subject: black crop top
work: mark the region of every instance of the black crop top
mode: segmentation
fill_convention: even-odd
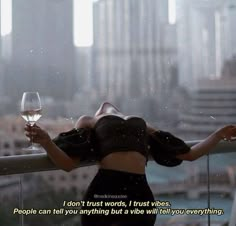
[[[124,152],[127,151],[136,151],[142,154],[146,157],[147,155],[146,132],[146,125],[145,121],[141,118],[136,117],[130,118],[126,120],[120,117],[113,115],[106,115],[99,119],[96,123],[94,127],[96,143],[98,150],[100,154],[100,160],[109,154],[120,151]]]
[[[182,160],[176,158],[176,155],[186,153],[191,149],[184,141],[165,131],[157,131],[151,134],[147,134],[146,129],[146,124],[143,119],[136,117],[126,120],[114,115],[107,115],[98,120],[93,129],[81,128],[71,130],[67,132],[61,133],[55,138],[53,140],[58,147],[70,156],[78,156],[82,162],[100,161],[104,157],[110,153],[118,151],[129,151],[133,150],[145,155],[151,155],[155,161],[159,164],[167,166],[175,166],[181,164]]]

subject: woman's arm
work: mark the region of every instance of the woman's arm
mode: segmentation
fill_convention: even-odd
[[[207,137],[206,139],[199,143],[191,147],[191,149],[188,153],[184,154],[181,154],[176,156],[178,159],[192,161],[197,159],[204,155],[208,154],[221,140],[234,141],[236,136],[236,126],[230,125],[228,126],[226,126],[216,131]]]
[[[29,137],[33,142],[38,143],[45,149],[49,157],[53,162],[56,166],[68,172],[75,168],[76,168],[77,164],[76,163],[78,159],[75,160],[71,158],[58,147],[56,145],[51,139],[47,132],[42,129],[38,126],[36,126],[36,125],[32,127],[28,125],[26,125],[25,129],[26,133],[25,133],[27,137]]]

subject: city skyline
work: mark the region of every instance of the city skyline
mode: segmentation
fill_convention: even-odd
[[[93,1],[93,43],[87,43],[87,47],[79,47],[75,37],[75,29],[82,24],[88,29],[88,22],[79,19],[82,12],[75,11],[75,1],[82,2],[86,0],[12,0],[11,4],[12,14],[12,26],[7,29],[1,24],[0,57],[0,155],[3,160],[11,157],[20,158],[30,154],[21,148],[29,145],[24,130],[25,121],[20,116],[19,105],[24,91],[39,91],[42,103],[42,117],[38,123],[53,137],[74,127],[76,120],[82,115],[92,115],[103,101],[109,101],[113,103],[126,114],[141,116],[155,128],[168,131],[187,141],[201,139],[218,127],[227,122],[236,123],[236,102],[234,89],[236,82],[235,70],[236,36],[234,25],[236,18],[236,0],[97,0]],[[176,198],[178,208],[182,207],[193,208],[198,207],[205,208],[207,187],[206,175],[210,172],[216,182],[211,184],[217,193],[217,197],[211,196],[211,201],[218,204],[228,212],[219,221],[224,222],[224,218],[229,215],[232,194],[235,187],[236,173],[233,153],[224,153],[221,149],[221,154],[211,155],[212,165],[207,169],[207,157],[203,158],[191,165],[186,161],[180,166],[174,169],[163,167],[150,161],[147,167],[147,176],[156,194],[168,191],[168,200]],[[53,209],[61,199],[79,200],[97,170],[97,164],[90,167],[81,167],[69,173],[58,170],[2,176],[0,199],[8,209],[20,205],[31,208],[33,204],[39,209],[42,204],[51,205]],[[68,225],[80,224],[77,216],[62,223]],[[49,216],[50,220],[44,217],[45,222],[62,222]],[[197,198],[201,193],[205,194],[198,200],[189,201],[186,197]],[[20,221],[8,214],[5,219]],[[232,191],[227,190],[227,195],[223,189],[232,185]],[[204,192],[196,193],[195,184]],[[180,197],[172,194],[180,188]],[[164,216],[167,225],[172,220]],[[4,24],[3,15],[2,10],[0,23]],[[39,224],[43,222],[36,220],[31,220]],[[183,219],[188,223],[193,219]],[[23,164],[22,168],[31,167]],[[7,173],[8,168],[2,170]],[[223,185],[217,190],[219,184]]]
[[[219,78],[219,74],[225,61],[231,59],[235,52],[235,36],[232,22],[236,12],[233,7],[233,1],[211,1],[211,4],[205,4],[201,1],[176,1],[176,23],[170,24],[168,20],[168,6],[167,1],[159,0],[141,1],[107,1],[103,0],[94,2],[93,9],[94,45],[88,48],[76,48],[73,43],[73,1],[33,1],[25,0],[20,3],[13,1],[12,6],[12,30],[10,35],[1,38],[1,44],[2,60],[0,65],[1,97],[16,102],[24,90],[37,90],[44,96],[49,96],[56,100],[72,100],[75,95],[88,96],[92,96],[114,100],[118,98],[137,99],[145,97],[155,98],[157,103],[161,103],[174,86],[182,86],[188,89],[189,85],[197,88],[199,78]],[[10,54],[6,57],[3,52],[7,49]],[[219,18],[221,25],[217,25]]]

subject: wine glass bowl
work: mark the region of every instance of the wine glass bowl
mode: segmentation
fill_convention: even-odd
[[[34,110],[30,110],[22,111],[21,114],[22,118],[26,120],[25,121],[32,126],[34,125],[37,120],[38,122],[38,119],[42,116],[41,111],[41,109],[36,109]]]
[[[21,115],[24,120],[31,126],[33,126],[39,119],[42,115],[42,109],[40,97],[38,92],[24,92],[22,97],[20,109]],[[30,150],[39,150],[39,148],[34,145],[31,138],[31,146],[27,148],[25,148],[23,149]]]

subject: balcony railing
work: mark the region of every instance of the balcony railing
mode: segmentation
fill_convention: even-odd
[[[39,154],[17,155],[14,156],[0,157],[0,175],[5,175],[20,174],[34,172],[45,171],[58,170],[58,169],[49,158],[46,153],[41,153]],[[211,154],[209,155],[221,153],[222,154],[232,152],[236,152],[236,142],[221,142],[208,154]],[[236,192],[234,198],[234,199],[232,207],[231,214],[229,221],[229,226],[235,226],[236,224]],[[192,146],[201,141],[198,140],[194,141],[187,141],[186,143],[190,146]],[[78,167],[81,167],[94,165],[94,163],[88,163],[82,163],[78,164]],[[151,156],[150,159],[151,161]]]
[[[48,157],[46,153],[41,153],[39,154],[17,155],[14,156],[0,157],[0,175],[6,175],[17,174],[34,172],[45,171],[53,170],[57,170],[57,168],[56,167]],[[232,152],[236,152],[236,143],[232,142],[221,142],[210,152],[210,154],[225,153]],[[190,146],[192,146],[201,141],[198,140],[196,141],[187,141],[186,143]],[[92,165],[91,163],[80,163],[77,167],[82,167]]]

